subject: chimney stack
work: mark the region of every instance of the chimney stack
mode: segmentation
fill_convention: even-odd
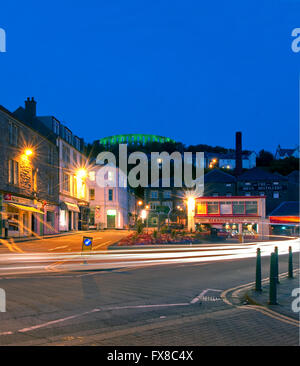
[[[241,175],[242,171],[242,133],[240,132],[236,132],[236,160],[235,175],[237,176]]]
[[[25,102],[25,109],[26,117],[29,119],[36,116],[36,102],[32,96],[31,101],[29,96]]]

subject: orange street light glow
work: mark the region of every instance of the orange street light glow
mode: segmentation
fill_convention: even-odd
[[[33,153],[34,152],[30,149],[26,149],[25,151],[25,155],[27,156],[31,156]]]
[[[81,179],[84,179],[87,175],[87,170],[83,168],[79,169],[78,169],[76,173],[76,176]]]

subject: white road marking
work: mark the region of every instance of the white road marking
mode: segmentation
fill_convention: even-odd
[[[205,289],[207,290],[203,290],[197,297],[193,298],[190,302],[190,304],[193,304],[201,300],[207,292],[211,291],[214,292],[221,292],[224,290],[212,289]]]
[[[78,314],[71,316],[65,318],[59,319],[45,323],[44,323],[30,327],[21,329],[16,332],[19,332],[24,333],[33,330],[38,329],[44,327],[46,327],[50,325],[59,323],[72,319],[77,318],[84,315],[100,311],[100,309],[93,309],[93,310],[79,314]]]
[[[54,248],[48,249],[48,251],[53,251],[53,250],[66,248],[69,246],[67,245],[63,246],[62,246]]]

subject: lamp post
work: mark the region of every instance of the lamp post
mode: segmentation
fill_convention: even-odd
[[[195,230],[195,217],[194,219],[195,211],[195,199],[193,196],[189,196],[187,200],[187,204],[188,214],[187,212],[188,220],[188,231],[190,231],[194,232]]]

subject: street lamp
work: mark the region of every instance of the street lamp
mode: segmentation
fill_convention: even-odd
[[[195,231],[195,217],[194,219],[195,211],[195,197],[191,195],[187,197],[187,207],[188,213],[187,211],[188,221],[188,231]]]
[[[32,149],[28,148],[24,150],[26,151],[24,152],[27,157],[31,156],[33,153]]]
[[[76,173],[76,177],[82,179],[86,178],[87,176],[87,170],[85,168],[81,168],[77,170]]]

